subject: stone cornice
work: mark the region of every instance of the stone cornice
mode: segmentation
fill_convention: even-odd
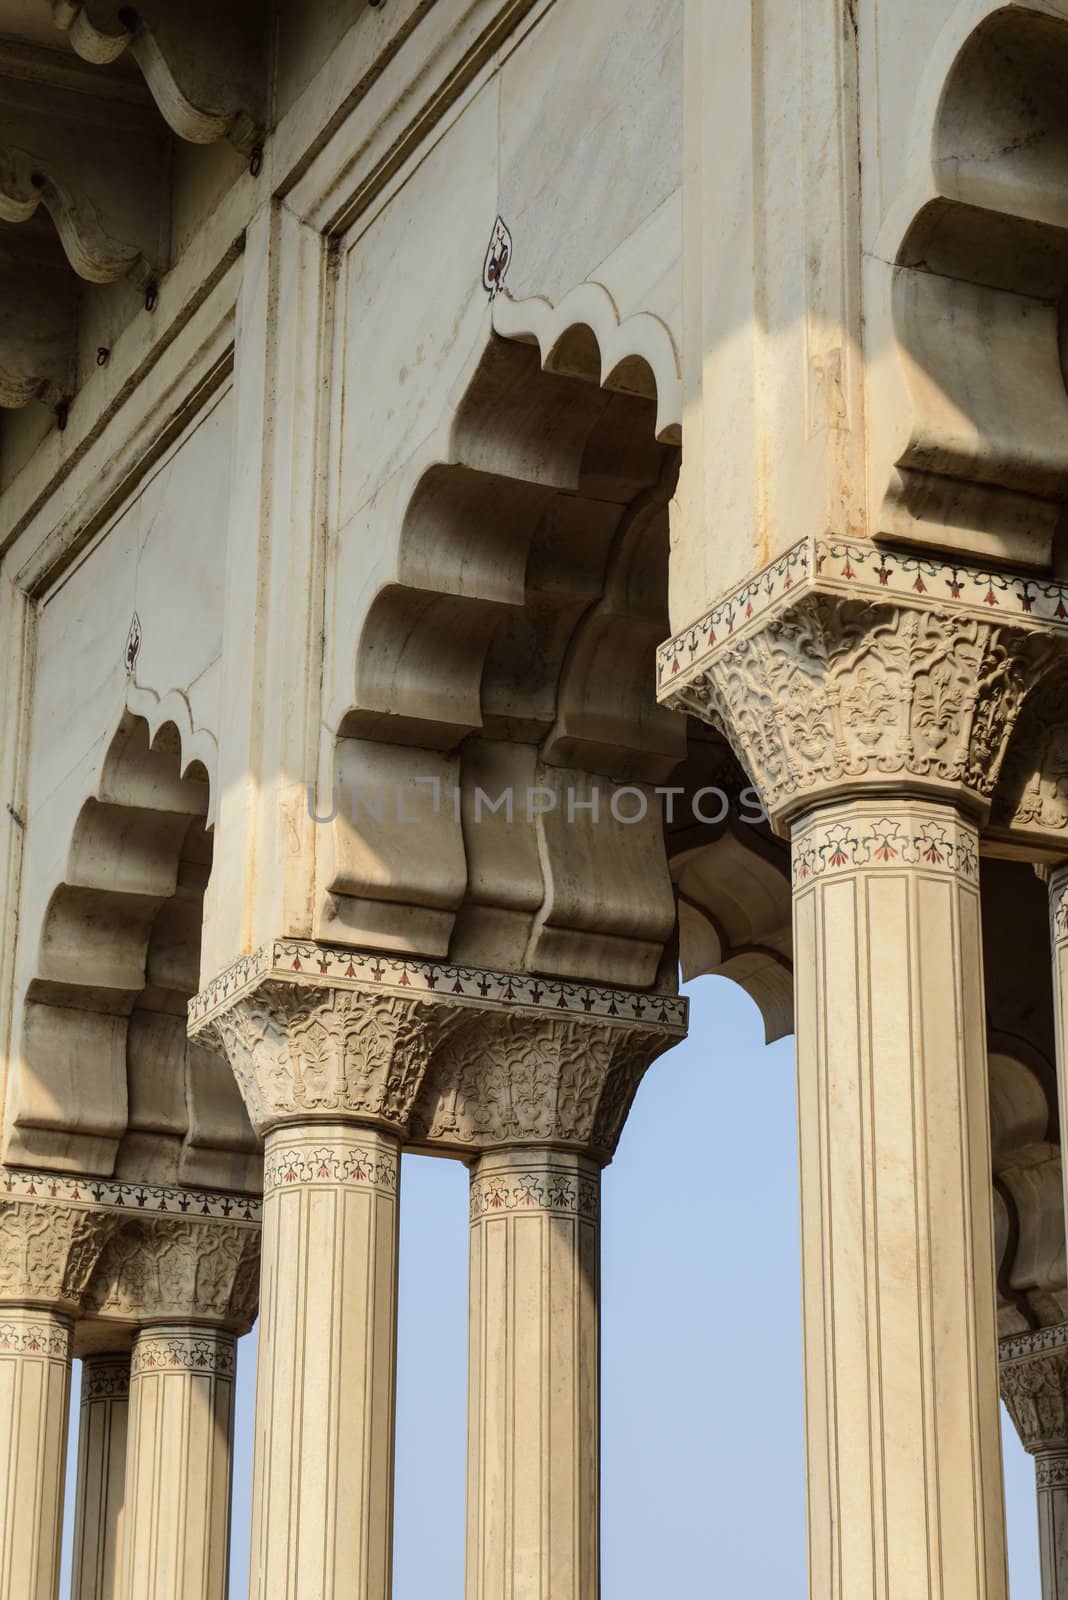
[[[269,979],[292,984],[389,993],[405,997],[431,997],[444,1003],[539,1013],[565,1013],[666,1028],[682,1038],[687,1029],[688,1001],[677,994],[657,994],[586,984],[577,981],[486,970],[453,963],[402,959],[309,941],[277,939],[233,964],[189,1002],[189,1032],[195,1035],[218,1014]]]
[[[814,803],[845,794],[905,789],[951,800],[981,818],[987,816],[1018,715],[1027,698],[1068,656],[1068,587],[1032,577],[1018,577],[855,543],[813,539],[787,552],[658,653],[659,696],[663,701],[721,727],[759,788],[778,830]]]

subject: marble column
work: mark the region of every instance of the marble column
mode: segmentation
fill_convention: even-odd
[[[1068,1325],[1060,1325],[1001,1340],[1001,1393],[1022,1443],[1035,1462],[1042,1600],[1068,1600]]]
[[[1060,1127],[1068,1130],[1068,863],[1053,869],[1042,869],[1042,875],[1046,877],[1049,895],[1058,1092]],[[1066,1215],[1068,1215],[1068,1162],[1062,1162],[1062,1172],[1065,1188]]]
[[[592,1600],[599,1587],[599,1164],[577,1153],[534,1147],[485,1153],[473,1165],[471,1175],[467,1600]]]
[[[71,1365],[71,1322],[66,1316],[38,1307],[19,1307],[0,1304],[0,1600],[58,1600]]]
[[[599,1593],[599,1211],[602,1168],[610,1161],[638,1085],[651,1062],[677,1039],[685,1024],[685,1003],[675,998],[585,994],[582,1017],[560,1015],[573,995],[538,989],[553,1011],[472,1009],[438,1051],[413,1120],[413,1134],[422,1143],[471,1150],[470,1205],[467,1600],[597,1600]]]
[[[145,1326],[134,1343],[131,1368],[121,1595],[127,1600],[226,1600],[229,1559],[230,1476],[232,1447],[235,1336],[228,1331],[191,1322]]]
[[[639,994],[341,951],[277,939],[250,976],[246,963],[221,976],[190,1008],[194,1034],[228,1054],[253,1122],[266,1138],[252,1579],[253,1600],[386,1600],[390,1597],[399,1156],[402,1143],[475,1162],[471,1197],[487,1210],[472,1225],[468,1600],[597,1600],[597,1204],[599,1170],[609,1158],[647,1064],[685,1033],[686,1006],[676,995]],[[497,1219],[511,1189],[521,1191],[514,1210]]]
[[[122,1600],[225,1600],[228,1572],[231,1452],[236,1335],[249,1330],[255,1310],[260,1229],[257,1221],[224,1197],[201,1195],[193,1214],[190,1193],[180,1214],[140,1213],[121,1220],[105,1245],[84,1296],[84,1311],[95,1325],[125,1330],[131,1341],[118,1594]]]
[[[437,1004],[405,995],[291,982],[289,962],[285,982],[272,980],[224,1007],[202,1037],[226,1049],[252,1118],[266,1142],[256,1417],[251,1594],[260,1600],[389,1600],[391,1585],[400,1140],[442,1021]]]
[[[801,1182],[810,1589],[818,1597],[924,1600],[967,1594],[1004,1600],[1007,1584],[1001,1482],[990,1154],[976,829],[949,805],[919,801],[846,799],[805,816],[793,829],[797,1057]]]
[[[86,1205],[72,1205],[36,1193],[32,1197],[0,1198],[0,1600],[57,1600],[64,1496],[73,1321],[81,1311],[82,1297],[101,1252],[117,1223]]]
[[[120,1600],[120,1589],[130,1376],[130,1354],[110,1352],[83,1356],[71,1592],[71,1600]]]
[[[266,1148],[260,1334],[257,1380],[252,1593],[265,1599],[317,1597],[329,1600],[386,1600],[391,1585],[399,1190],[400,1159],[397,1138],[378,1129],[340,1122],[285,1128],[268,1135]]]
[[[814,1600],[1006,1600],[1008,1589],[1000,1450],[991,1160],[979,900],[978,829],[990,817],[1006,760],[1015,761],[1012,794],[1034,769],[1033,750],[1017,748],[1030,699],[1045,681],[1060,646],[1024,590],[1011,610],[974,569],[922,564],[881,544],[814,537],[783,553],[659,651],[660,699],[722,727],[760,792],[774,831],[791,839],[795,888],[794,949],[801,1183],[810,1594]]]

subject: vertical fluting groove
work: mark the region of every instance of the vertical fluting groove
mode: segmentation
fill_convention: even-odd
[[[599,1169],[584,1157],[544,1148],[522,1148],[484,1154],[472,1169],[470,1268],[467,1600],[596,1600],[598,1577],[598,1411],[599,1347],[597,1257]]]
[[[866,1474],[871,1505],[884,1505],[883,1404],[878,1260],[879,1250],[879,1210],[876,1161],[874,1056],[869,1006],[861,1003],[858,968],[854,970],[854,1003],[862,1044],[858,1052],[860,1162],[861,1166],[861,1247],[864,1257],[864,1291],[863,1306],[866,1373],[865,1410]],[[871,1519],[871,1552],[876,1600],[884,1600],[889,1590],[886,1515]],[[869,923],[868,884],[853,882],[853,919],[858,948],[862,929],[864,971],[870,975],[871,961],[866,933]]]
[[[975,831],[950,808],[930,801],[854,802],[819,810],[797,827],[795,905],[799,1118],[811,1593],[820,1600],[954,1600],[965,1591],[982,1600],[1005,1600],[1004,1543],[999,1517],[992,1220],[984,1203],[990,1137],[986,1119],[981,957],[978,935]]]
[[[172,1323],[142,1328],[135,1344],[131,1371],[122,1592],[124,1600],[225,1600],[229,1541],[228,1517],[233,1418],[232,1395],[235,1343],[233,1334],[201,1325]]]
[[[71,1600],[117,1600],[120,1594],[130,1371],[129,1354],[88,1355],[83,1359],[77,1464],[77,1481],[71,1588]]]
[[[820,1234],[825,1243],[825,1254],[819,1270],[822,1295],[821,1322],[825,1337],[823,1395],[825,1400],[828,1431],[825,1468],[834,1511],[831,1519],[830,1530],[836,1600],[841,1596],[843,1585],[843,1555],[840,1534],[842,1524],[841,1485],[837,1427],[834,1415],[835,1398],[834,1373],[837,1338],[834,1292],[835,1260],[837,1237],[834,1222],[834,1197],[836,1178],[836,1163],[829,1122],[831,1064],[825,1030],[825,1022],[817,1002],[820,1040],[816,1063],[818,1154],[817,1170]],[[826,980],[825,918],[820,918],[820,974]],[[823,900],[823,889],[814,892],[814,899]]]
[[[559,1275],[564,1281],[570,1304],[566,1324],[567,1338],[565,1370],[560,1374],[560,1383],[568,1388],[568,1421],[572,1439],[580,1440],[582,1427],[580,1385],[574,1381],[580,1362],[580,1331],[582,1315],[580,1242],[570,1222],[550,1221],[545,1231],[551,1258],[551,1270],[556,1276],[558,1264],[557,1248],[566,1237],[569,1257],[559,1265]],[[577,1599],[584,1591],[586,1562],[583,1542],[579,1533],[579,1499],[585,1489],[584,1452],[564,1461],[571,1497],[558,1514],[566,1525]],[[546,1533],[551,1535],[551,1526],[556,1514],[556,1484],[551,1471],[551,1455],[545,1464],[548,1506]],[[546,1410],[551,1411],[555,1382],[554,1348],[550,1342],[549,1369],[547,1376]],[[544,1593],[551,1596],[552,1574],[551,1567],[543,1577]],[[544,1549],[552,1549],[547,1538]],[[551,1333],[551,1315],[547,1319]]]
[[[266,1191],[263,1274],[269,1291],[262,1308],[256,1427],[262,1454],[255,1466],[259,1559],[252,1593],[259,1600],[387,1600],[390,1591],[395,1362],[398,1145],[393,1137],[355,1125],[323,1124],[280,1130],[267,1141],[283,1175]]]
[[[66,1318],[41,1308],[8,1306],[3,1309],[3,1349],[0,1353],[0,1439],[7,1472],[0,1524],[0,1600],[56,1600],[59,1582],[70,1371],[71,1328]]]
[[[934,1386],[931,1373],[932,1347],[925,1307],[930,1304],[934,1289],[931,1259],[927,1246],[932,1221],[927,1190],[929,1162],[925,1093],[926,1062],[922,983],[917,934],[914,926],[918,885],[905,881],[905,967],[909,981],[908,1009],[908,1059],[914,1068],[908,1075],[913,1152],[913,1248],[917,1286],[924,1284],[927,1292],[918,1294],[915,1307],[917,1345],[919,1353],[917,1372],[922,1423],[918,1435],[922,1452],[925,1531],[929,1584],[934,1584],[931,1597],[943,1595],[940,1562],[933,1536],[931,1509],[932,1497],[937,1494],[937,1473],[931,1471],[931,1457],[937,1425]]]
[[[363,1269],[363,1302],[367,1308],[366,1333],[361,1352],[361,1388],[366,1400],[362,1412],[362,1434],[363,1456],[368,1465],[369,1485],[376,1466],[373,1422],[374,1402],[372,1396],[372,1387],[375,1381],[375,1297],[380,1288],[376,1280],[375,1235],[373,1199],[362,1210],[364,1264]],[[364,1496],[361,1509],[359,1563],[360,1569],[370,1574],[372,1496],[370,1492]]]
[[[549,1462],[551,1452],[550,1401],[554,1376],[552,1343],[548,1333],[554,1298],[552,1253],[546,1248],[550,1223],[537,1229],[538,1273],[548,1288],[539,1305],[535,1340],[540,1378],[536,1419],[536,1431],[539,1444],[538,1459],[540,1512],[538,1546],[536,1554],[538,1600],[542,1600],[546,1590],[546,1555],[552,1520],[552,1481]],[[565,1511],[565,1530],[570,1533],[567,1516]]]
[[[514,1419],[516,1412],[516,1337],[518,1321],[517,1297],[519,1276],[516,1267],[516,1226],[514,1218],[509,1218],[505,1226],[506,1257],[507,1310],[504,1330],[506,1342],[506,1417]],[[504,1556],[507,1600],[515,1600],[515,1561],[514,1538],[517,1487],[516,1483],[515,1432],[514,1426],[506,1431],[505,1464],[506,1500],[509,1513],[505,1524],[504,1539]]]
[[[7,1401],[3,1408],[11,1418],[11,1426],[0,1435],[4,1440],[4,1476],[2,1538],[0,1542],[0,1591],[6,1598],[11,1592],[12,1537],[16,1477],[15,1473],[17,1428],[17,1406],[16,1401],[17,1367],[13,1361],[2,1361],[0,1365],[0,1402]]]
[[[979,1264],[976,1259],[974,1200],[974,1168],[967,1137],[962,1141],[959,1179],[965,1232],[965,1254],[961,1269],[965,1287]],[[970,1131],[973,1117],[973,1096],[969,1079],[971,1055],[968,1020],[966,1015],[967,997],[962,986],[954,995],[957,1011],[957,1026],[963,1045],[958,1058],[958,1089],[963,1127]],[[978,1525],[983,1517],[984,1454],[986,1443],[980,1421],[975,1386],[968,1386],[969,1425],[978,1442],[978,1449],[973,1459],[970,1483],[973,1524]],[[965,959],[963,919],[963,888],[956,885],[952,897],[952,928],[954,967],[963,972]],[[963,1297],[965,1316],[965,1332],[969,1366],[978,1371],[979,1356],[974,1304],[966,1293]],[[977,1594],[985,1600],[987,1587],[976,1544],[973,1555],[973,1576]],[[981,966],[981,949],[971,954]]]
[[[809,1245],[812,1208],[812,1187],[809,1175],[810,1140],[806,1135],[810,1102],[804,1072],[806,1064],[799,1051],[795,1055],[795,1078],[798,1108],[798,1180],[802,1295],[805,1311],[802,1320],[802,1368],[811,1378],[815,1373],[812,1304],[818,1299],[821,1310],[825,1307],[824,1264],[828,1255],[825,1247],[813,1262]],[[812,1065],[818,1073],[821,1054],[816,1021],[807,1022],[816,1009],[811,992],[818,987],[822,958],[820,942],[815,933],[814,890],[795,896],[793,912],[795,950],[811,952],[808,964],[799,958],[795,964],[796,1024],[799,1034],[807,1034],[806,1023],[817,1040]],[[813,1384],[805,1384],[803,1399],[806,1437],[809,1442],[808,1499],[812,1503],[818,1467],[813,1446],[817,1431],[818,1407],[814,1404]],[[815,1538],[822,1525],[813,1514],[806,1518],[807,1571],[817,1571]],[[827,1451],[830,1447],[830,1418],[823,1407],[824,1441]],[[821,1241],[824,1228],[824,1209],[820,1192],[817,1214]],[[820,1359],[826,1360],[826,1340],[819,1339]],[[826,1163],[819,1162],[816,1169],[822,1174]]]
[[[336,1570],[340,1555],[337,1545],[336,1513],[342,1444],[339,1411],[340,1400],[339,1381],[343,1352],[341,1346],[343,1331],[339,1317],[331,1325],[331,1337],[335,1345],[328,1373],[329,1391],[326,1420],[329,1468],[321,1558],[324,1570]],[[339,1307],[347,1290],[345,1264],[351,1257],[350,1230],[352,1205],[348,1197],[332,1192],[326,1198],[334,1246],[329,1262],[331,1304]],[[367,1536],[370,1514],[370,1500],[368,1495],[358,1510],[360,1533],[357,1570],[367,1570]],[[373,1285],[371,1281],[371,1257],[369,1248],[364,1283],[364,1300],[369,1309],[373,1304]],[[364,1393],[370,1375],[365,1353],[362,1380]],[[365,1420],[365,1458],[370,1459]]]

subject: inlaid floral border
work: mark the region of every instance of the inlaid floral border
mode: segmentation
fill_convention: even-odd
[[[497,1215],[543,1213],[573,1216],[590,1223],[597,1223],[600,1215],[600,1185],[596,1179],[577,1175],[572,1171],[557,1171],[543,1169],[538,1171],[494,1174],[472,1177],[470,1189],[470,1215],[472,1223]]]
[[[50,1173],[0,1166],[0,1197],[26,1198],[121,1211],[213,1217],[257,1223],[262,1219],[262,1201],[257,1197],[188,1188],[174,1188],[87,1176]]]
[[[227,1377],[233,1377],[235,1369],[235,1347],[232,1337],[185,1337],[160,1335],[139,1338],[135,1346],[131,1363],[131,1375],[135,1378],[157,1373],[182,1371]]]
[[[954,563],[908,550],[851,541],[815,538],[802,541],[740,585],[697,621],[657,649],[657,681],[661,697],[669,695],[673,681],[687,676],[733,637],[787,602],[797,588],[818,588],[883,598],[891,596],[916,604],[964,610],[980,614],[1003,613],[1058,630],[1068,629],[1068,585],[1038,576],[1007,573],[967,563]]]
[[[1068,1453],[1056,1455],[1043,1454],[1035,1458],[1036,1489],[1043,1490],[1063,1488],[1068,1485]]]
[[[349,1145],[336,1147],[327,1143],[280,1145],[267,1152],[264,1168],[264,1197],[282,1190],[322,1184],[334,1188],[340,1184],[396,1195],[398,1188],[399,1172],[397,1159],[384,1151]]]
[[[54,1324],[16,1321],[8,1313],[8,1318],[0,1322],[0,1356],[6,1353],[17,1354],[36,1354],[63,1359],[69,1359],[72,1342],[72,1331]]]
[[[861,869],[916,867],[964,878],[977,885],[980,874],[977,834],[960,823],[933,818],[926,821],[880,816],[871,818],[861,816],[854,820],[813,824],[799,832],[792,844],[792,865],[795,888],[835,873]]]
[[[104,1360],[90,1358],[83,1362],[82,1373],[81,1401],[83,1405],[102,1399],[122,1399],[128,1397],[132,1362],[127,1356]]]
[[[251,990],[266,978],[292,982],[326,982],[337,986],[373,988],[397,993],[432,994],[444,1000],[540,1011],[563,1011],[665,1028],[683,1035],[687,1028],[688,1001],[677,994],[655,994],[469,967],[451,963],[398,958],[306,941],[276,940],[225,971],[189,1002],[189,1029],[194,1033],[238,996]]]

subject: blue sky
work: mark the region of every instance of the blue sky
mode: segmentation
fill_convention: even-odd
[[[681,1594],[693,1600],[806,1600],[795,1099],[792,1039],[765,1048],[760,1017],[745,993],[723,979],[703,979],[691,986],[691,1035],[648,1073],[604,1183],[603,1348],[603,1600],[647,1600],[651,1594]],[[394,1600],[463,1600],[467,1172],[459,1163],[405,1157],[403,1178]],[[1040,1592],[1032,1467],[1007,1421],[1003,1430],[1013,1600],[1031,1600]],[[239,1345],[232,1600],[247,1596],[255,1333]],[[73,1487],[68,1488],[67,1546],[69,1550]],[[77,1426],[76,1379],[71,1442]],[[67,1562],[61,1592],[70,1592]]]

